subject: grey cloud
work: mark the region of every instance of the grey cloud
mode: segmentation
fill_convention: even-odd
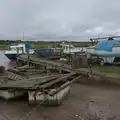
[[[118,0],[11,0],[1,0],[0,3],[0,35],[0,39],[22,39],[22,32],[25,32],[25,39],[30,40],[60,40],[64,39],[69,40],[88,40],[89,37],[112,35],[120,35],[120,23],[119,25],[120,17],[120,1]]]

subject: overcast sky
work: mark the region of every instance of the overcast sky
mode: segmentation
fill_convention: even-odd
[[[0,0],[0,39],[22,39],[22,32],[24,32],[26,41],[27,40],[80,40],[78,41],[88,40],[90,36],[91,37],[103,36],[114,35],[120,35],[120,0]]]

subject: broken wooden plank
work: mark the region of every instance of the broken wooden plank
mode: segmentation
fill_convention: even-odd
[[[23,66],[18,67],[16,68],[21,70],[22,69],[35,69],[35,67],[33,66],[25,65]]]
[[[29,75],[34,75],[42,73],[46,73],[48,71],[42,70],[35,70],[31,71],[30,69],[30,71],[28,70],[24,72],[24,74]]]
[[[74,71],[73,73],[72,73],[65,75],[64,76],[57,79],[53,81],[48,83],[41,86],[39,87],[42,89],[48,88],[49,87],[61,81],[63,81],[67,79],[76,74]]]
[[[22,90],[20,91],[24,90],[22,91],[27,90],[33,90],[40,89],[39,86],[39,85],[44,84],[47,82],[51,81],[61,76],[45,76],[40,78],[39,76],[39,79],[35,80],[37,79],[30,79],[32,80],[26,79],[27,80],[23,79],[25,80],[16,81],[8,82],[7,84],[3,85],[0,86],[0,90],[6,90],[10,89],[17,90]]]
[[[8,69],[9,72],[12,72],[19,75],[26,76],[25,74],[16,69]]]
[[[77,80],[81,77],[81,75],[75,78],[71,81],[68,81],[61,86],[57,89],[56,90],[49,93],[49,95],[53,96],[54,95],[60,91],[61,90],[67,87],[71,84]]]
[[[39,59],[35,57],[33,58],[34,57],[30,57],[30,59],[29,63],[36,65],[49,66],[53,67],[57,69],[61,68],[62,71],[70,73],[71,72],[73,72],[73,70],[72,70],[70,65],[65,64],[63,65],[64,64],[59,62],[42,59]],[[26,56],[21,56],[17,59],[20,61],[26,61],[28,60],[24,57]]]

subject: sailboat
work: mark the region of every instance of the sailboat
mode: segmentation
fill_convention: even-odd
[[[98,39],[102,40],[100,41],[94,46],[87,47],[87,50],[86,50],[89,57],[92,56],[99,56],[100,59],[101,57],[101,62],[102,66],[104,64],[113,64],[114,62],[118,62],[119,64],[120,58],[120,42],[119,38],[118,40],[113,39],[116,38],[120,37],[120,36],[116,36],[114,37],[109,37],[99,38],[95,38],[95,40],[100,40]],[[90,40],[93,42],[93,39]],[[105,40],[106,39],[108,40]]]
[[[95,46],[91,46],[87,48],[87,53],[89,53],[89,54],[103,57],[120,57],[120,40],[116,40],[112,38],[114,37],[110,37],[106,40],[104,40],[100,39],[102,40],[98,42]],[[99,39],[101,38],[97,38],[95,39]]]

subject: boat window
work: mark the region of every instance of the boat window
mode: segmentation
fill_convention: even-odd
[[[22,47],[19,47],[20,50],[22,50]]]
[[[108,40],[114,40],[111,36]]]
[[[13,47],[13,48],[10,49],[14,51],[17,49]]]
[[[114,62],[120,62],[120,57],[115,57]]]

